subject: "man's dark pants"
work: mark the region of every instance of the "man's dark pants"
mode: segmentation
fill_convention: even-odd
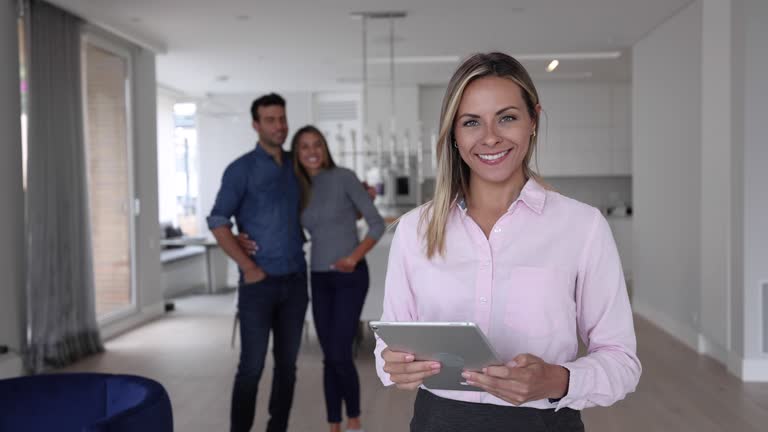
[[[270,419],[267,428],[268,432],[286,431],[292,402],[296,377],[296,362],[300,346],[308,300],[306,272],[277,276],[269,276],[261,282],[241,285],[238,291],[238,310],[240,322],[241,354],[232,395],[231,420],[231,432],[245,432],[250,431],[254,418],[258,386],[264,366],[269,341],[270,329],[273,333],[274,373],[269,405]]]

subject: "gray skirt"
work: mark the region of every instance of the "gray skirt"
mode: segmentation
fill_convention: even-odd
[[[584,432],[584,425],[579,411],[566,408],[556,412],[552,409],[540,409],[465,402],[439,397],[426,390],[419,389],[414,406],[414,414],[410,424],[410,432],[469,432],[473,431],[496,432]]]

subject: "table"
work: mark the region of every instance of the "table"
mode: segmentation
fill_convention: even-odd
[[[201,246],[205,247],[206,275],[207,293],[210,294],[214,293],[213,278],[214,271],[211,256],[211,251],[219,247],[217,241],[204,237],[178,237],[180,238],[164,239],[160,242],[161,246],[178,246],[182,247],[189,246]]]

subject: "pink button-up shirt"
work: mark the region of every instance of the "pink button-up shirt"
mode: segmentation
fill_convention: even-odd
[[[583,408],[597,405],[608,406],[635,390],[642,367],[637,357],[633,319],[618,252],[607,222],[597,209],[545,189],[534,180],[529,180],[516,200],[496,223],[488,239],[461,203],[452,208],[446,227],[446,255],[427,259],[425,241],[418,228],[422,207],[402,216],[391,245],[386,281],[382,321],[474,321],[488,338],[503,361],[508,362],[518,354],[531,353],[549,363],[561,365],[570,371],[568,395],[553,404],[546,399],[529,402],[521,406],[540,408]],[[510,404],[486,392],[428,390],[439,396],[464,401],[504,405]],[[378,376],[385,385],[393,384],[383,367],[381,352],[387,345],[379,338],[375,351]],[[588,355],[578,358],[578,335],[588,348]]]

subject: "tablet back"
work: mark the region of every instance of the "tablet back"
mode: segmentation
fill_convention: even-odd
[[[423,322],[371,322],[370,326],[387,344],[391,350],[412,353],[417,360],[439,361],[442,365],[441,373],[425,379],[424,385],[431,389],[471,391],[482,391],[481,389],[465,384],[461,374],[465,369],[478,371],[487,366],[503,364],[499,359],[483,333],[474,323],[460,322],[445,323]]]

